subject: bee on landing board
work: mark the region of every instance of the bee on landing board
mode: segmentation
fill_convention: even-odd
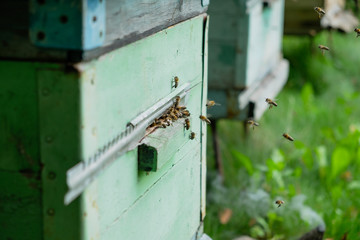
[[[324,56],[324,52],[325,50],[328,51],[330,50],[329,47],[323,45],[319,45],[318,47],[321,51]]]
[[[325,11],[321,8],[319,7],[315,7],[314,10],[318,13],[319,17],[320,18],[325,15]]]
[[[278,105],[276,102],[268,98],[267,97],[265,101],[269,104],[269,108],[270,110],[273,106],[277,107]]]
[[[256,122],[252,119],[250,119],[246,122],[250,125],[250,128],[252,125],[253,129],[254,131],[255,126],[259,126],[260,124]]]
[[[189,137],[190,137],[191,140],[195,139],[195,133],[193,132],[191,132]]]
[[[175,107],[178,107],[181,99],[180,96],[176,96],[175,101],[175,105],[174,103]]]
[[[281,205],[285,203],[283,200],[276,200],[275,203],[276,204],[278,205],[278,208],[282,206]]]
[[[179,79],[176,75],[174,78],[174,88],[177,88],[178,87]]]
[[[211,124],[211,121],[206,117],[202,115],[199,116],[200,119],[208,124]]]
[[[355,28],[354,31],[355,32],[357,33],[357,37],[359,37],[360,35],[360,28]]]
[[[294,140],[289,134],[285,133],[282,135],[282,136],[290,141],[294,141]]]

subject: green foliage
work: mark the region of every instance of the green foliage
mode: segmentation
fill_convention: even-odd
[[[343,35],[335,33],[324,33],[311,40],[304,37],[284,37],[284,57],[290,60],[290,75],[287,85],[278,98],[279,106],[266,112],[260,122],[261,127],[249,132],[249,136],[245,139],[242,122],[223,120],[218,123],[225,175],[223,180],[217,177],[213,166],[214,158],[211,146],[211,132],[209,132],[208,153],[208,190],[207,215],[205,219],[205,231],[215,240],[223,240],[232,239],[240,235],[249,235],[259,239],[295,239],[304,233],[320,224],[326,225],[326,238],[340,239],[344,233],[348,231],[348,239],[358,239],[360,235],[360,226],[358,222],[360,215],[360,83],[360,59],[357,55],[360,51],[360,42],[353,35]],[[233,214],[229,222],[223,225],[219,221],[219,211],[225,208],[232,208]],[[317,44],[324,44],[335,50],[323,56],[316,48]],[[283,132],[287,132],[295,138],[294,142],[285,141],[281,136]],[[278,209],[274,202],[279,199],[284,200],[285,204]]]

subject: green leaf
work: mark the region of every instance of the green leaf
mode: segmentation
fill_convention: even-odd
[[[254,173],[254,169],[251,161],[250,158],[236,150],[232,150],[232,153],[239,162],[244,166],[250,176],[251,175]]]
[[[319,174],[321,178],[324,178],[326,175],[326,171],[328,163],[327,160],[327,150],[325,146],[321,145],[321,146],[316,147],[315,154],[316,154],[316,158],[319,168]]]
[[[314,99],[314,91],[312,85],[310,83],[306,83],[303,87],[301,91],[301,97],[304,104],[306,108],[311,108],[315,105],[313,105]]]
[[[336,177],[347,168],[351,161],[351,156],[349,152],[346,148],[342,147],[337,147],[334,151],[331,158],[331,177],[332,179]]]
[[[351,190],[359,190],[360,188],[360,181],[353,181],[348,185],[348,189]]]

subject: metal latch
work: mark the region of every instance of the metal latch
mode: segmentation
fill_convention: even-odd
[[[150,123],[160,116],[169,108],[173,105],[174,98],[177,96],[184,98],[187,93],[190,89],[190,83],[186,83],[177,88],[166,97],[157,102],[157,103],[138,116],[129,123],[124,131],[119,134],[90,158],[86,161],[82,161],[77,164],[68,170],[66,174],[67,176],[66,182],[69,189],[64,198],[64,202],[67,206],[82,193],[91,182],[95,180],[98,174],[112,163],[116,159],[128,151],[132,150],[138,146],[140,141],[145,134],[146,130]]]

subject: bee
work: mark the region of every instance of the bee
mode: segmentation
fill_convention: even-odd
[[[321,8],[319,7],[315,7],[314,9],[318,14],[320,19],[323,15],[325,15],[325,11]]]
[[[179,79],[176,75],[174,78],[174,88],[177,88],[178,87]]]
[[[176,106],[174,107],[178,107],[179,104],[181,99],[180,96],[176,96],[174,105]]]
[[[185,120],[185,126],[186,130],[189,130],[190,128],[190,121],[187,117]]]
[[[182,116],[189,117],[190,116],[190,112],[187,110],[185,110],[181,112]]]
[[[206,105],[208,108],[212,107],[216,105],[221,105],[212,100],[208,100],[206,104]]]
[[[290,141],[294,141],[294,140],[289,134],[285,133],[282,135],[282,136]]]
[[[260,124],[256,122],[252,119],[249,119],[247,122],[249,125],[253,127],[254,130],[255,126],[259,126]]]
[[[195,135],[197,135],[193,132],[191,132],[189,137],[190,137],[191,140],[195,139]]]
[[[357,33],[357,37],[359,37],[360,35],[360,28],[355,28],[354,31],[355,32]]]
[[[170,112],[169,114],[172,120],[175,121],[178,119],[178,118],[174,112]]]
[[[282,206],[281,205],[285,203],[283,200],[276,200],[275,203],[276,204],[278,205],[278,208]]]
[[[182,115],[181,112],[179,110],[175,109],[174,108],[174,113],[179,119]]]
[[[155,121],[151,123],[149,127],[155,127],[157,124],[156,119]]]
[[[318,48],[321,49],[322,54],[324,55],[324,52],[325,50],[328,51],[330,50],[328,47],[323,45],[319,45]]]
[[[200,115],[199,117],[203,122],[204,120],[207,124],[211,124],[211,121],[206,117],[202,115]]]
[[[176,110],[178,110],[182,111],[186,109],[186,106],[178,106],[177,105]]]
[[[273,106],[277,107],[279,105],[277,103],[272,100],[268,98],[267,97],[265,101],[269,104],[269,108],[270,110]]]

